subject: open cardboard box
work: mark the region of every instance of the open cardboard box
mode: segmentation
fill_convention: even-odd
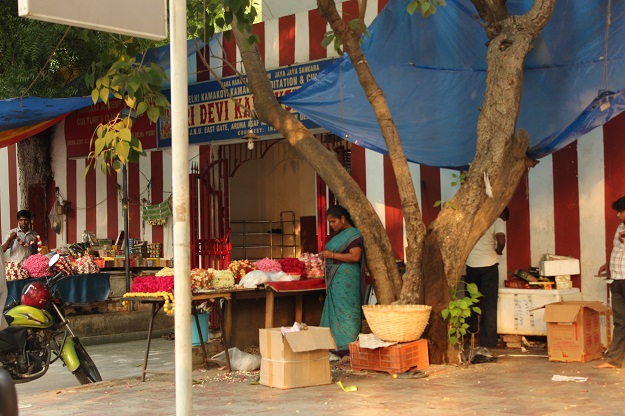
[[[296,332],[288,332],[283,336],[280,328],[259,329],[259,342],[261,357],[260,384],[283,389],[330,384],[332,380],[329,361],[329,351],[337,348],[329,328],[315,327],[308,327],[307,330]]]
[[[601,357],[603,348],[601,342],[601,314],[611,315],[612,309],[600,302],[594,301],[564,301],[545,305],[544,320],[547,324],[548,357],[550,361],[579,362],[587,362]],[[607,318],[605,322],[611,322]]]

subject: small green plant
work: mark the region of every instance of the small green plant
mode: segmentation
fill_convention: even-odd
[[[456,346],[458,343],[462,349],[462,338],[467,334],[469,326],[465,321],[472,313],[481,314],[481,309],[476,305],[482,295],[479,291],[476,284],[470,283],[466,285],[465,297],[459,298],[456,288],[451,288],[451,293],[452,299],[449,303],[448,307],[442,310],[441,313],[444,320],[448,320],[449,324],[448,336],[452,345]]]

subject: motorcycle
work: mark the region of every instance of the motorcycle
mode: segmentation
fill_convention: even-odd
[[[102,381],[99,371],[78,338],[73,332],[64,313],[64,303],[54,285],[66,277],[62,272],[41,281],[32,282],[24,287],[19,304],[6,307],[4,316],[10,326],[0,332],[0,367],[8,371],[15,383],[24,383],[40,378],[46,373],[52,363],[60,360],[67,369],[72,372],[82,385]],[[59,260],[59,254],[54,254],[49,261],[50,271]]]

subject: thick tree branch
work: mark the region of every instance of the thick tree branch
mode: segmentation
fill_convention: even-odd
[[[423,253],[423,244],[426,232],[411,175],[400,138],[385,97],[375,79],[359,44],[359,38],[345,23],[339,15],[333,0],[318,0],[319,11],[330,25],[336,35],[341,41],[352,62],[361,85],[373,109],[387,147],[398,187],[403,215],[405,219],[407,244],[406,255],[407,269],[402,281],[395,280],[395,287],[402,287],[400,303],[420,303],[420,289],[423,271],[420,267]]]

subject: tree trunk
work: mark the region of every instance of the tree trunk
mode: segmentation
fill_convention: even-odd
[[[433,346],[432,350],[433,362],[452,358],[440,342],[446,335],[446,326],[436,323],[440,319],[440,312],[447,304],[442,298],[449,299],[449,293],[439,293],[457,285],[466,258],[477,241],[500,214],[510,200],[525,170],[536,163],[527,159],[526,152],[529,142],[528,134],[522,129],[515,135],[523,82],[523,64],[535,38],[541,31],[552,15],[555,0],[537,0],[532,8],[526,15],[509,17],[504,2],[493,2],[485,0],[473,0],[484,21],[485,31],[491,39],[488,47],[486,88],[484,102],[478,121],[476,154],[464,184],[452,199],[450,205],[456,208],[444,208],[428,230],[426,249],[427,254],[439,252],[443,265],[443,275],[436,273],[426,275],[426,303],[434,306],[432,324],[428,333]],[[489,177],[493,197],[487,197],[485,190],[485,173]],[[441,281],[446,282],[446,289]]]
[[[398,272],[389,238],[379,218],[368,200],[354,180],[338,161],[335,154],[327,149],[292,115],[279,104],[272,89],[256,44],[248,46],[245,40],[251,35],[242,33],[237,29],[236,20],[233,24],[233,31],[245,67],[250,89],[254,97],[255,112],[258,119],[276,129],[312,167],[329,186],[342,205],[349,210],[357,226],[363,234],[365,246],[367,267],[372,276],[377,298],[381,304],[390,304],[398,299],[401,287],[401,279]]]
[[[48,191],[50,187],[52,179],[50,129],[43,132],[28,139],[22,141],[17,144],[17,156],[20,175],[19,181],[20,189],[20,209],[28,209],[31,213],[34,222],[33,228],[42,238],[44,245],[47,244],[48,230]]]

